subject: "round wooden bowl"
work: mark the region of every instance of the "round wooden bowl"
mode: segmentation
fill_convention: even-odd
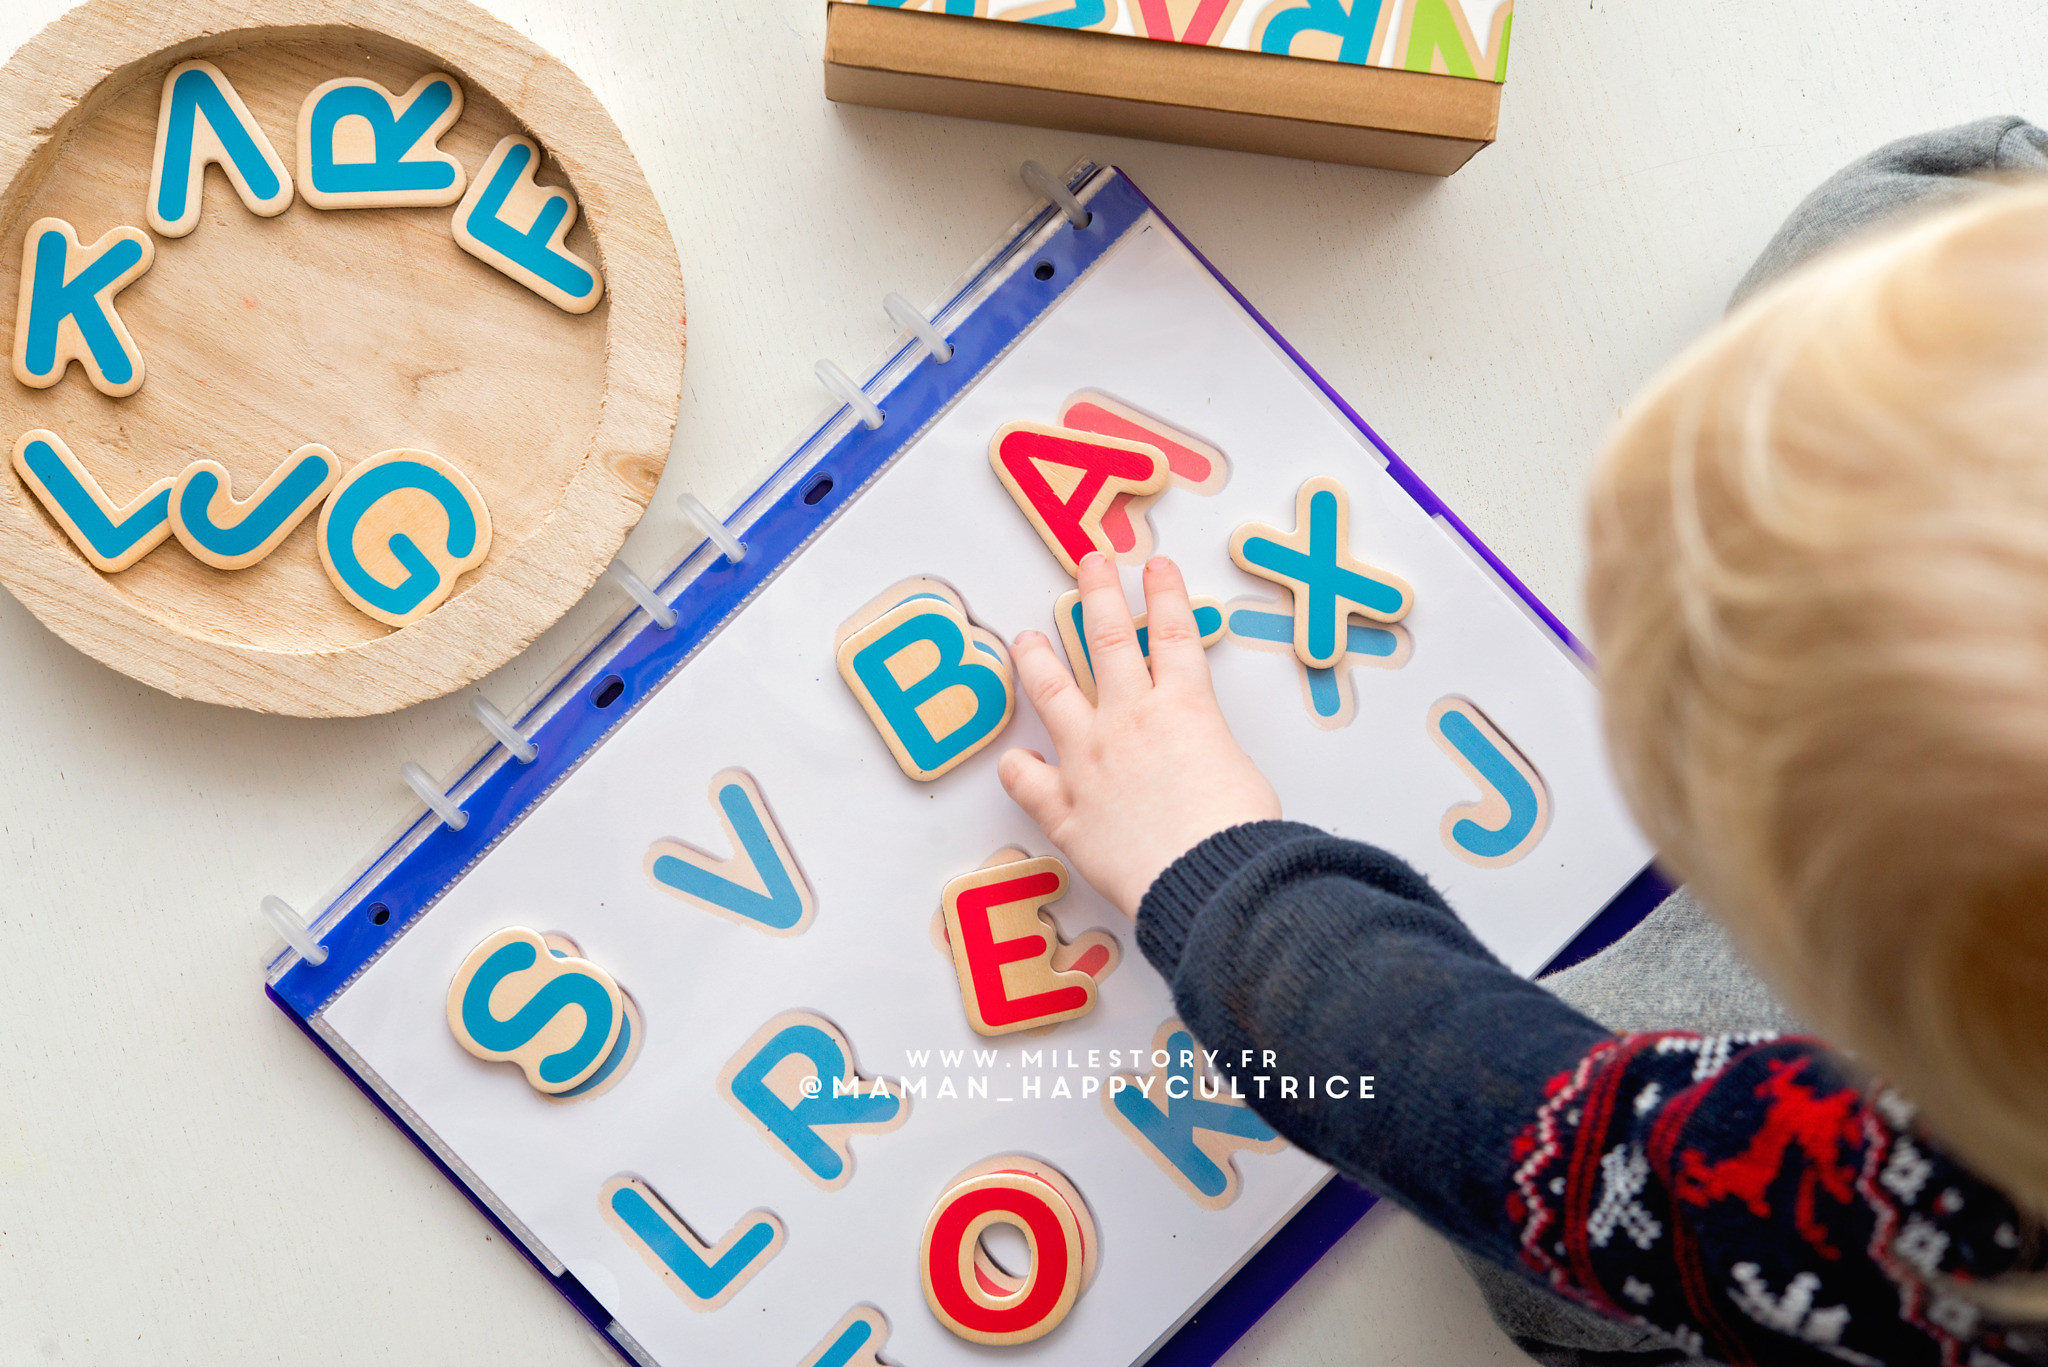
[[[106,664],[173,695],[307,717],[381,713],[450,692],[504,663],[568,610],[606,567],[654,492],[674,433],[684,346],[684,307],[678,260],[661,211],[617,128],[589,90],[563,63],[465,0],[90,0],[32,38],[0,71],[0,318],[10,340],[27,227],[43,215],[69,220],[87,243],[119,224],[143,227],[162,79],[175,63],[202,57],[224,70],[287,165],[294,165],[298,107],[312,88],[339,75],[367,77],[398,93],[437,69],[463,83],[465,111],[440,142],[473,175],[502,136],[525,131],[543,147],[540,183],[568,185],[581,209],[565,247],[602,268],[606,295],[591,313],[569,314],[457,247],[450,207],[319,211],[299,197],[277,218],[250,214],[216,166],[207,170],[202,220],[188,237],[157,240],[154,267],[114,298],[145,359],[145,384],[126,399],[103,396],[75,366],[53,389],[30,389],[0,368],[0,452],[33,427],[56,431],[118,504],[205,455],[226,465],[239,498],[308,441],[331,447],[344,470],[380,450],[422,448],[454,462],[481,491],[494,529],[489,554],[432,613],[396,631],[350,606],[323,572],[310,516],[266,559],[246,570],[213,570],[171,538],[125,571],[105,575],[89,565],[10,468],[0,468],[0,580],[53,631]]]

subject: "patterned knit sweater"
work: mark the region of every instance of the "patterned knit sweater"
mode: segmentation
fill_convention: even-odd
[[[1813,1038],[1661,1032],[1617,1037],[1497,962],[1415,870],[1386,852],[1297,824],[1271,821],[1225,831],[1182,857],[1152,886],[1139,912],[1138,943],[1172,985],[1181,1016],[1265,1118],[1295,1143],[1412,1211],[1464,1247],[1602,1312],[1661,1330],[1690,1352],[1731,1364],[1843,1363],[1969,1367],[2048,1362],[2048,1334],[1994,1324],[1961,1289],[1969,1282],[2048,1267],[2027,1223],[2000,1192],[1966,1172],[1915,1129],[1912,1105]],[[1257,1083],[1256,1074],[1376,1079],[1373,1100],[1359,1100]],[[1272,1067],[1230,1065],[1277,1051]]]

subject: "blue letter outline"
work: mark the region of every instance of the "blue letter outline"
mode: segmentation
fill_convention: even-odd
[[[600,1192],[600,1212],[671,1289],[695,1310],[712,1311],[724,1305],[778,1252],[786,1240],[785,1228],[773,1213],[760,1209],[749,1211],[716,1246],[704,1244],[643,1179],[623,1173],[606,1182]]]
[[[761,1028],[729,1061],[719,1077],[720,1089],[748,1120],[812,1182],[827,1191],[842,1189],[853,1177],[852,1133],[886,1133],[907,1120],[908,1104],[900,1089],[883,1082],[864,1081],[855,1068],[850,1044],[829,1020],[808,1012],[796,1011],[777,1016]],[[801,1058],[811,1066],[811,1080],[803,1083],[794,1105],[769,1086],[768,1077],[790,1058]]]
[[[744,770],[726,769],[713,776],[709,789],[734,855],[722,861],[683,841],[666,839],[652,844],[644,861],[646,873],[660,888],[713,913],[777,936],[794,936],[807,929],[815,915],[815,898],[754,780]]]
[[[1155,1035],[1152,1049],[1169,1053],[1168,1063],[1154,1068],[1150,1079],[1158,1097],[1149,1099],[1134,1078],[1122,1077],[1123,1086],[1105,1087],[1102,1101],[1111,1118],[1198,1204],[1219,1210],[1237,1199],[1242,1179],[1232,1155],[1239,1149],[1273,1153],[1287,1143],[1263,1119],[1244,1105],[1197,1095],[1199,1048],[1184,1024],[1170,1018]],[[1198,1131],[1211,1137],[1206,1142],[1196,1137]]]
[[[1429,732],[1439,747],[1462,768],[1482,792],[1479,802],[1455,804],[1444,816],[1439,830],[1446,847],[1465,861],[1483,867],[1501,867],[1518,861],[1533,849],[1546,832],[1552,810],[1548,790],[1537,770],[1496,725],[1470,700],[1455,695],[1440,700],[1429,712]]]

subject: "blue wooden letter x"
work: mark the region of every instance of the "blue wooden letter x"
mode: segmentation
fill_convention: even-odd
[[[1351,557],[1348,546],[1348,495],[1335,480],[1319,477],[1304,483],[1297,496],[1297,529],[1289,535],[1263,524],[1247,524],[1236,530],[1229,545],[1232,558],[1243,570],[1287,587],[1293,599],[1294,649],[1304,665],[1324,670],[1333,666],[1348,652],[1346,619],[1355,614],[1384,624],[1399,621],[1412,607],[1413,595],[1404,579]]]

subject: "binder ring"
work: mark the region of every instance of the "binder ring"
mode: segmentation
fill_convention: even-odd
[[[466,826],[469,819],[468,813],[441,791],[420,765],[412,761],[406,761],[401,767],[401,777],[426,806],[451,830],[459,830]]]
[[[857,413],[866,428],[872,430],[879,428],[885,419],[884,411],[835,363],[825,358],[816,362],[815,373],[822,384]]]
[[[1092,214],[1065,185],[1035,160],[1027,160],[1021,167],[1020,176],[1026,186],[1061,209],[1075,230],[1086,229],[1092,221]]]
[[[688,521],[731,562],[737,564],[742,560],[747,548],[695,495],[685,492],[677,496],[677,505]],[[631,584],[624,586],[632,593]]]
[[[531,763],[538,755],[537,746],[522,736],[507,718],[479,692],[470,696],[469,709],[478,722],[516,759],[523,764]]]
[[[934,323],[927,319],[899,293],[891,292],[884,296],[883,305],[886,313],[900,326],[912,333],[926,348],[936,362],[942,364],[950,360],[953,354],[953,347],[938,330]]]
[[[667,630],[673,627],[677,619],[675,611],[661,600],[651,587],[628,567],[615,561],[611,570],[611,577],[648,615],[658,629]]]
[[[260,908],[265,918],[291,948],[307,964],[316,967],[324,963],[330,951],[312,935],[309,927],[286,902],[274,895],[265,895],[260,902]]]

